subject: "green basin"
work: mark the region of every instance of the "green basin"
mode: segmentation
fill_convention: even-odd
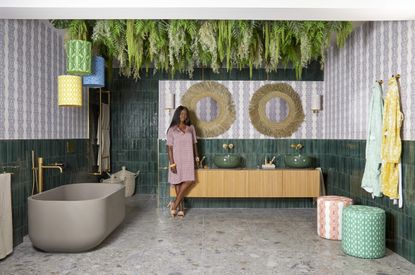
[[[222,154],[218,155],[215,155],[213,162],[219,168],[233,168],[240,167],[242,158],[241,157],[240,155],[232,154]]]
[[[293,168],[308,168],[312,167],[312,157],[301,155],[286,155],[284,159],[285,165],[286,167]]]

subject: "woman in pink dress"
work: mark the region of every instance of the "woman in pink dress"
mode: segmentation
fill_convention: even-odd
[[[169,204],[171,216],[179,215],[177,216],[184,216],[183,200],[190,187],[195,181],[195,165],[197,165],[199,161],[198,153],[196,144],[197,142],[195,129],[191,122],[188,114],[189,112],[187,108],[183,106],[179,106],[175,111],[171,123],[167,132],[167,142],[169,162],[169,167],[168,180],[170,184],[174,185],[176,193],[176,199]],[[177,212],[177,207],[180,210]]]

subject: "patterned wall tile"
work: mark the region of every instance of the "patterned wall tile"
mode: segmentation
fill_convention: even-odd
[[[415,140],[415,129],[412,125],[415,118],[415,112],[411,110],[415,101],[415,81],[413,81],[413,70],[415,62],[415,21],[387,21],[383,22],[367,22],[355,30],[347,41],[345,47],[341,49],[335,47],[329,48],[325,71],[324,92],[325,96],[323,102],[324,124],[323,135],[318,138],[333,139],[366,139],[368,115],[368,108],[370,97],[371,87],[375,84],[375,80],[384,79],[383,87],[385,95],[387,88],[387,81],[392,75],[401,74],[400,82],[401,88],[400,92],[403,112],[405,116],[402,134],[403,140]]]
[[[250,100],[255,92],[262,86],[266,84],[281,83],[272,81],[216,81],[228,88],[235,105],[236,113],[236,119],[228,131],[223,134],[215,138],[252,139],[267,139],[271,138],[260,133],[252,126],[249,116],[249,108]],[[311,108],[311,98],[312,94],[317,94],[324,95],[324,82],[320,81],[283,81],[292,86],[294,90],[298,93],[301,99],[305,116],[305,120],[291,138],[307,138],[312,139],[318,137],[318,128],[323,127],[322,124],[324,120],[324,111],[317,114],[312,113]],[[181,98],[186,91],[193,85],[200,81],[160,81],[159,86],[159,129],[158,134],[160,139],[166,139],[166,131],[170,123],[173,111],[169,112],[165,110],[165,94],[175,94],[176,102],[176,106],[181,105]],[[218,113],[214,104],[209,104],[205,101],[201,101],[197,112],[200,114],[202,119],[211,118],[213,113]],[[266,106],[266,111],[269,117],[278,120],[286,115],[286,111],[283,107],[279,109],[274,101],[270,101],[270,104]]]
[[[32,20],[0,20],[0,111],[0,140],[19,139],[48,139],[87,138],[88,133],[87,124],[88,113],[86,89],[84,92],[82,108],[60,108],[57,104],[57,76],[65,73],[65,56],[63,44],[63,36],[46,21]]]

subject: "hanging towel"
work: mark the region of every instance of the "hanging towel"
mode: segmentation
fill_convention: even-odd
[[[372,93],[369,106],[369,119],[367,132],[366,151],[366,161],[365,168],[362,180],[361,187],[371,194],[372,192],[372,197],[382,197],[380,181],[381,166],[382,160],[381,155],[382,133],[383,108],[382,89],[381,85],[378,83],[372,87]]]
[[[0,174],[0,259],[4,258],[13,251],[12,215],[11,194],[11,174],[7,173],[2,173],[4,174]]]
[[[399,194],[399,167],[401,155],[401,141],[400,132],[403,119],[403,115],[401,112],[400,105],[399,88],[395,77],[391,77],[388,82],[388,88],[385,100],[383,123],[381,152],[382,160],[381,178],[383,194],[393,199],[400,199]]]
[[[103,158],[101,164],[101,151],[102,149],[102,157],[108,157],[110,154],[110,112],[108,104],[102,104],[101,112],[98,119],[97,142],[99,146],[98,155],[97,165],[101,167],[102,171],[110,170],[110,163],[108,158]],[[102,126],[100,120],[102,115]],[[100,133],[102,127],[102,138]]]

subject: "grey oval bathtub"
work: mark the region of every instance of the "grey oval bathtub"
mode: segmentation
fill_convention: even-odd
[[[29,236],[34,246],[42,250],[50,252],[80,252],[90,250],[98,245],[122,222],[125,216],[125,207],[124,186],[118,184],[86,183],[64,185],[32,196],[28,198],[28,224]]]

